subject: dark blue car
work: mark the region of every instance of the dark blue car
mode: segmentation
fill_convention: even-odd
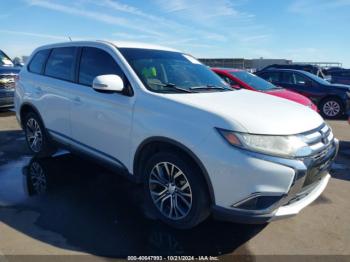
[[[15,78],[18,74],[20,70],[20,67],[14,66],[14,64],[10,58],[3,52],[0,49],[0,109],[4,108],[8,108],[13,106],[14,102],[13,100],[15,87]]]
[[[257,72],[257,75],[274,84],[291,90],[299,93],[311,99],[318,107],[322,115],[327,118],[338,118],[349,110],[350,106],[350,85],[332,84],[325,80],[305,71],[286,69],[270,69]]]
[[[329,74],[331,77],[331,83],[337,83],[341,84],[350,85],[350,69],[342,69],[338,70],[333,70],[329,72]]]

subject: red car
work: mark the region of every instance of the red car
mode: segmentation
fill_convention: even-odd
[[[296,102],[309,107],[317,112],[318,112],[317,105],[313,104],[311,100],[304,96],[289,90],[276,86],[269,82],[259,77],[244,70],[236,69],[216,68],[212,68],[212,70],[228,83],[234,88],[238,89],[243,88],[255,91],[262,92],[283,98]]]

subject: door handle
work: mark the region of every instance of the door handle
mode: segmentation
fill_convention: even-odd
[[[41,92],[43,92],[41,87],[37,86],[35,88],[35,93],[39,95],[43,93]]]
[[[76,103],[81,103],[81,101],[80,97],[76,96],[78,97],[76,97],[72,100]]]

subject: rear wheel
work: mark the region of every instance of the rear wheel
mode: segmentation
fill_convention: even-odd
[[[194,227],[208,217],[209,213],[209,199],[205,183],[203,180],[200,170],[194,165],[190,159],[183,158],[172,152],[159,152],[147,161],[145,171],[145,181],[144,186],[146,196],[155,213],[159,219],[173,227],[185,229]]]
[[[36,113],[31,112],[26,114],[24,118],[24,124],[23,126],[26,138],[27,143],[30,150],[33,154],[41,156],[50,156],[55,150],[43,125],[40,119]]]
[[[326,98],[325,100],[321,102],[321,114],[326,118],[334,119],[338,118],[342,115],[343,111],[343,105],[341,101],[337,98],[329,97],[331,98]]]

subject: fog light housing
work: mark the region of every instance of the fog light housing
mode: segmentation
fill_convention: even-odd
[[[232,206],[232,207],[246,210],[264,210],[269,208],[279,201],[280,201],[283,196],[281,195],[256,195],[248,198],[233,205]]]

